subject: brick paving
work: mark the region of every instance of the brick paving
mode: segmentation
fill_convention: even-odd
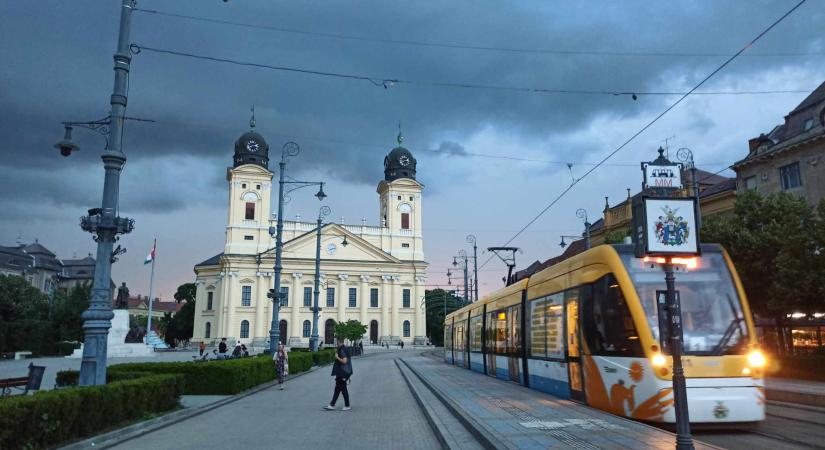
[[[675,436],[662,430],[596,410],[568,400],[564,400],[512,383],[499,380],[464,369],[454,367],[432,358],[421,356],[403,357],[406,362],[456,404],[460,409],[497,438],[505,448],[522,449],[638,449],[642,448],[671,449],[675,448]],[[697,443],[696,449],[714,448]]]
[[[387,352],[354,361],[354,374],[349,387],[353,411],[340,411],[344,401],[339,398],[336,411],[321,410],[331,399],[334,381],[327,366],[287,383],[284,391],[270,388],[210,411],[118,445],[116,449],[281,449],[349,448],[366,449],[439,449],[439,444],[393,360],[409,352]]]

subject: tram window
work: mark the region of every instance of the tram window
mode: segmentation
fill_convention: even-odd
[[[547,357],[547,326],[545,313],[548,299],[542,298],[530,302],[530,355],[534,357]]]
[[[507,329],[508,335],[506,352],[511,355],[519,355],[522,353],[521,332],[521,306],[519,305],[508,308]]]
[[[469,329],[470,335],[470,351],[477,352],[481,352],[482,326],[482,316],[477,316],[470,319],[470,325]]]
[[[530,302],[530,355],[537,358],[564,358],[563,303],[564,293],[558,293],[550,296],[537,299]]]
[[[506,354],[507,350],[507,339],[508,335],[507,331],[508,317],[508,310],[504,309],[504,310],[495,311],[488,314],[488,329],[486,335],[488,339],[487,344],[487,348],[490,353],[502,354]]]
[[[592,354],[605,355],[638,356],[642,354],[639,337],[625,299],[617,282],[613,275],[608,275],[596,281],[591,287],[592,295],[584,295],[582,320],[585,339]]]
[[[452,349],[452,339],[451,326],[447,325],[446,327],[445,325],[444,336],[444,343],[445,349]]]

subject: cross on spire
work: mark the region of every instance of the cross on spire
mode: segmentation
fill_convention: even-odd
[[[251,117],[249,123],[250,128],[254,128],[256,126],[255,115],[255,108],[254,103],[251,108]]]
[[[398,129],[397,142],[399,146],[403,143],[404,138],[402,132],[401,126],[401,122],[399,119],[398,125]]]

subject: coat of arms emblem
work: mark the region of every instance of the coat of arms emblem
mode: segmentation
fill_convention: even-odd
[[[679,208],[672,208],[666,205],[661,210],[664,215],[660,215],[654,223],[654,229],[657,242],[666,246],[680,246],[685,244],[689,236],[690,230],[687,220],[678,214]]]

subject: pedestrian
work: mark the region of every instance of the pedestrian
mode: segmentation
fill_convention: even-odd
[[[359,350],[360,354],[363,354],[364,348],[362,340],[360,343],[359,341]]]
[[[235,358],[241,357],[242,354],[242,350],[240,341],[237,341],[234,349],[231,356]]]
[[[206,345],[204,341],[201,341],[199,344],[199,355],[202,357],[206,348]]]
[[[347,385],[350,378],[353,372],[350,353],[344,344],[344,340],[338,337],[335,359],[332,370],[332,374],[335,378],[335,388],[333,397],[329,405],[325,406],[324,409],[329,410],[334,410],[339,394],[343,395],[345,405],[341,410],[346,411],[351,410],[350,401]]]
[[[404,343],[402,339],[400,342],[400,347],[403,351],[404,345]]]
[[[280,344],[276,353],[273,357],[275,364],[279,388],[280,390],[284,389],[283,383],[285,378],[288,374],[288,357],[283,344]]]
[[[220,343],[219,344],[218,349],[218,353],[221,358],[226,358],[226,354],[228,350],[227,341],[226,343],[226,338],[222,338]]]
[[[249,355],[249,353],[247,347],[246,348],[245,344],[241,344],[242,356],[244,357],[248,357]]]

